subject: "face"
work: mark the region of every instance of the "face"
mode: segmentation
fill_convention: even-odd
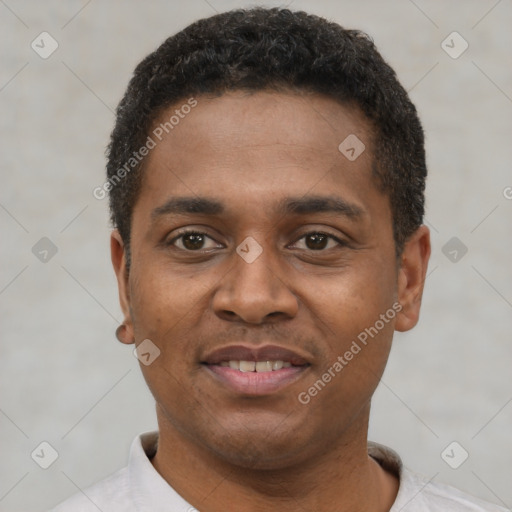
[[[156,400],[160,431],[172,432],[208,453],[243,467],[282,468],[325,452],[355,436],[366,436],[369,402],[386,364],[394,329],[406,330],[416,323],[429,250],[428,231],[423,227],[412,237],[397,265],[389,200],[377,188],[371,175],[372,153],[371,129],[357,110],[320,96],[264,92],[253,93],[233,92],[216,98],[196,97],[197,105],[153,147],[146,159],[141,191],[133,212],[131,239],[131,266],[128,274],[122,242],[116,231],[112,238],[112,251],[127,328],[127,342],[150,340],[161,352],[150,365],[140,364],[146,380]],[[347,137],[355,135],[366,147],[356,159],[352,158],[361,147],[337,149]],[[155,126],[170,119],[179,105],[166,110]]]

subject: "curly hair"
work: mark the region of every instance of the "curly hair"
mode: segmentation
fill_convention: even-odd
[[[288,90],[314,92],[331,98],[342,104],[350,104],[358,107],[372,127],[373,152],[372,174],[378,189],[389,197],[397,258],[401,255],[405,241],[423,222],[426,169],[423,130],[415,108],[391,67],[385,62],[368,35],[358,30],[350,30],[315,15],[278,8],[255,8],[230,11],[197,21],[169,38],[138,64],[116,112],[116,120],[107,151],[107,179],[111,181],[131,157],[134,166],[109,188],[111,221],[118,230],[129,253],[131,219],[143,175],[143,160],[135,162],[132,157],[144,144],[154,122],[163,110],[189,97],[204,94],[220,95],[228,91]]]

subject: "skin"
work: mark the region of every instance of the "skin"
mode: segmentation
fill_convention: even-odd
[[[349,510],[354,511],[388,511],[398,490],[398,481],[368,456],[366,448],[370,401],[387,361],[394,330],[407,331],[417,323],[430,250],[429,228],[422,226],[409,238],[400,259],[396,260],[389,199],[377,189],[372,173],[372,130],[359,110],[319,95],[278,92],[231,92],[215,98],[197,97],[198,105],[148,154],[142,186],[133,214],[131,237],[131,267],[127,273],[125,247],[117,230],[112,233],[111,249],[126,326],[121,336],[126,344],[150,339],[162,352],[152,364],[140,366],[156,401],[160,437],[158,450],[152,462],[157,471],[191,504],[203,512],[307,511]],[[298,379],[276,393],[253,398],[232,392],[210,376],[200,363],[205,354],[221,346],[243,343],[256,346],[268,343],[294,349],[312,364]],[[374,324],[397,300],[403,309],[306,405],[299,402],[298,394],[308,390],[366,328]],[[335,196],[360,208],[362,216],[355,218],[331,212],[278,214],[276,204],[288,196],[302,198],[312,196]],[[173,197],[205,196],[222,202],[226,211],[214,215],[196,214],[151,216],[153,211]],[[365,150],[353,163],[340,153],[337,145],[352,133],[365,143]],[[236,247],[250,235],[264,250],[250,265],[237,254]],[[175,240],[181,227],[207,234],[198,251],[187,237]],[[306,233],[326,233],[346,243],[340,246],[333,238],[319,249]],[[157,122],[167,120],[175,109],[174,105]]]

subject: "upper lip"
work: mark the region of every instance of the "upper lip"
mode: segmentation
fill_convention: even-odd
[[[300,366],[309,364],[308,360],[294,351],[286,348],[274,345],[266,345],[258,347],[250,347],[242,345],[229,345],[231,346],[222,347],[211,352],[207,356],[203,358],[202,362],[206,364],[218,364],[224,361],[238,360],[239,361],[272,361],[281,360],[285,362],[289,362],[293,365]]]

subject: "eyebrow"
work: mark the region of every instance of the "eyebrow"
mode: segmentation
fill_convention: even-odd
[[[324,213],[333,213],[345,216],[352,219],[357,219],[363,217],[365,213],[362,207],[335,196],[308,196],[300,198],[285,198],[279,204],[278,211],[283,214],[301,214]]]
[[[362,218],[366,213],[364,209],[337,196],[307,196],[305,197],[288,197],[283,199],[277,204],[276,213],[284,215],[302,215],[318,213],[333,213],[344,216],[354,220]],[[153,219],[170,214],[181,215],[194,214],[199,215],[220,215],[226,211],[225,205],[221,202],[215,199],[204,197],[173,197],[160,206],[154,209],[151,215]]]

